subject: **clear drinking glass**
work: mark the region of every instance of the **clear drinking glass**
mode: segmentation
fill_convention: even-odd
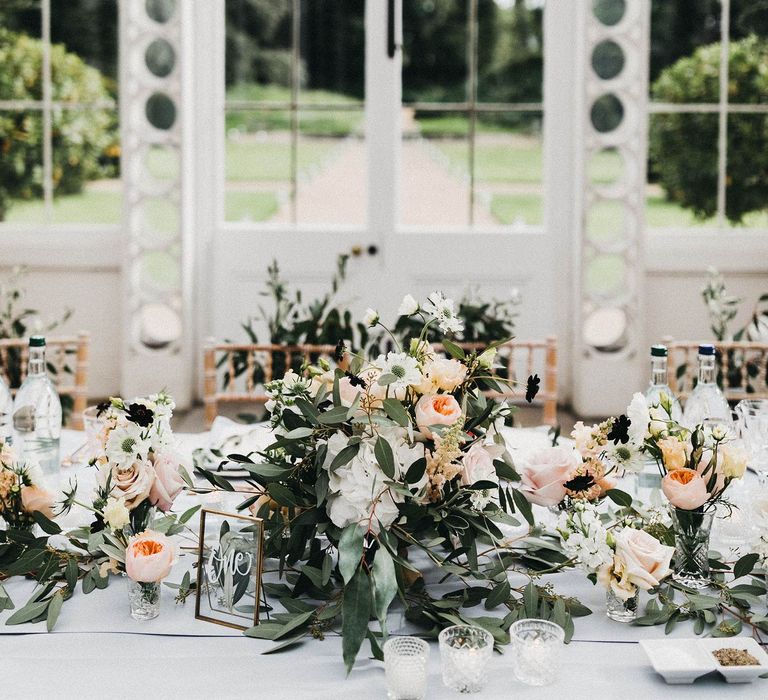
[[[482,628],[465,625],[457,625],[444,629],[439,635],[439,643],[443,681],[448,688],[463,693],[475,693],[481,691],[487,683],[487,667],[493,652],[493,636]]]
[[[555,680],[559,658],[564,642],[564,629],[553,622],[537,619],[523,619],[513,623],[510,629],[510,636],[513,649],[512,656],[512,668],[517,679],[526,684],[536,686],[547,685]]]
[[[139,582],[128,578],[127,581],[129,602],[130,602],[131,617],[136,620],[143,621],[154,619],[159,615],[160,607],[161,582]]]
[[[758,473],[760,487],[764,488],[768,482],[768,399],[747,399],[739,402],[735,409],[739,430],[750,455],[749,465]]]
[[[387,697],[391,700],[423,700],[426,696],[427,675],[426,666],[429,657],[430,649],[428,643],[422,639],[409,636],[391,637],[383,646],[387,690]]]

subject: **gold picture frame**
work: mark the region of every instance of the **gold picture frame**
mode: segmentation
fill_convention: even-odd
[[[235,629],[244,630],[259,624],[262,590],[264,527],[262,519],[247,515],[202,508],[200,518],[195,609],[195,618]],[[211,531],[212,521],[219,522],[219,533],[206,546],[206,525]],[[252,619],[247,610],[248,606],[234,606],[244,597],[253,599]],[[231,522],[245,522],[245,527],[233,528]],[[221,544],[226,537],[226,544]],[[214,617],[215,612],[221,617]]]

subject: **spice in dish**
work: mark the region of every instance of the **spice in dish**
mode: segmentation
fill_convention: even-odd
[[[712,652],[721,666],[752,666],[759,665],[759,661],[746,650],[734,648],[721,648]]]

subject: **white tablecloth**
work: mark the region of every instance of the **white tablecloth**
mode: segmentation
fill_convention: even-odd
[[[3,698],[58,697],[88,698],[153,696],[158,698],[239,697],[386,698],[382,664],[367,658],[367,641],[352,673],[345,680],[339,637],[332,633],[323,641],[309,640],[301,647],[274,655],[261,656],[273,643],[243,637],[238,631],[195,620],[193,598],[184,605],[173,604],[173,592],[166,588],[160,617],[142,624],[130,619],[124,582],[115,578],[107,589],[85,596],[79,591],[63,608],[54,634],[46,634],[44,624],[12,626],[2,624],[9,613],[0,613],[0,686]],[[663,637],[662,627],[633,627],[606,620],[604,590],[591,585],[581,574],[571,572],[548,577],[558,592],[573,595],[595,611],[593,615],[576,620],[575,640],[563,650],[562,662],[556,683],[545,688],[530,688],[514,680],[509,663],[509,653],[493,656],[485,698],[521,696],[584,698],[604,694],[614,697],[656,698],[673,693],[678,697],[727,696],[756,698],[768,695],[768,685],[726,686],[718,675],[703,677],[692,686],[671,688],[653,671],[636,640]],[[508,435],[512,450],[521,452],[547,442],[545,430],[514,430]],[[428,698],[452,697],[440,681],[438,645],[432,644]],[[3,584],[17,606],[22,605],[33,591],[34,583],[15,578]],[[176,583],[192,565],[195,554],[184,550],[169,580]],[[207,444],[207,434],[179,436],[182,447],[188,450]],[[63,456],[78,446],[82,434],[67,432],[62,441]],[[393,614],[391,631],[409,631],[399,614]],[[680,637],[693,636],[689,627],[682,623],[672,634]],[[229,497],[228,506],[241,500],[240,496]],[[178,511],[189,503],[181,502]]]

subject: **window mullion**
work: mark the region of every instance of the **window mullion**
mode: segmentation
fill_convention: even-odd
[[[722,228],[726,225],[725,217],[726,205],[727,146],[728,96],[729,77],[730,13],[730,0],[721,0],[721,32],[719,78],[718,165],[717,214],[718,226]]]
[[[41,12],[42,62],[42,84],[43,106],[42,112],[43,132],[43,188],[45,212],[46,223],[51,223],[53,216],[53,164],[52,141],[52,76],[51,67],[50,0],[42,0]]]

